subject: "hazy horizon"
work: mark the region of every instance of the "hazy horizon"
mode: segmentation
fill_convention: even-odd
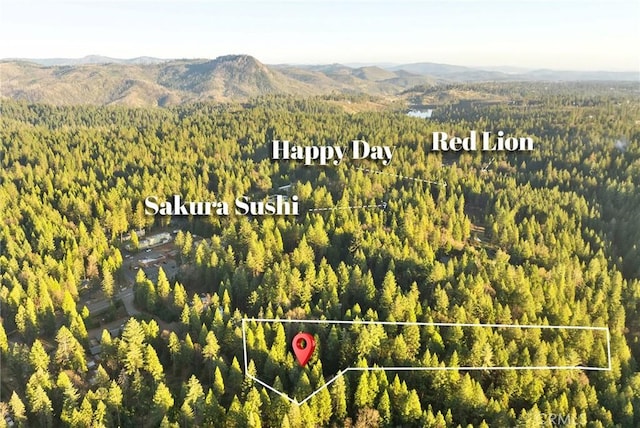
[[[98,58],[124,62],[139,59],[147,58],[154,60],[166,62],[171,61],[214,60],[220,57],[242,55],[250,56],[267,65],[274,66],[320,66],[337,64],[353,68],[376,66],[382,68],[388,68],[416,64],[435,64],[447,66],[466,67],[472,69],[483,69],[489,71],[500,71],[504,73],[522,73],[546,70],[558,72],[566,71],[583,72],[604,72],[625,73],[638,72],[638,69],[580,69],[541,67],[527,67],[510,64],[495,64],[473,65],[450,63],[445,63],[427,60],[402,63],[385,61],[375,62],[339,62],[335,61],[325,62],[284,62],[272,63],[263,61],[258,56],[247,53],[228,53],[213,57],[183,57],[165,58],[145,55],[123,58],[92,53],[77,57],[8,57],[0,58],[0,61],[17,61],[40,62],[59,61],[61,64],[51,64],[47,66],[60,66],[69,65],[63,61],[79,61],[89,58]],[[86,63],[82,65],[101,64],[107,64],[111,62],[104,62]]]
[[[0,39],[8,42],[0,44],[0,58],[81,58],[95,53],[114,58],[132,58],[144,56],[163,58],[213,58],[230,53],[247,53],[268,64],[394,63],[401,64],[428,62],[475,67],[517,67],[525,69],[638,71],[640,59],[636,49],[640,35],[637,23],[640,7],[636,1],[533,1],[398,1],[394,2],[349,0],[340,2],[330,0],[298,1],[172,1],[122,0],[32,1],[4,0],[0,12]]]

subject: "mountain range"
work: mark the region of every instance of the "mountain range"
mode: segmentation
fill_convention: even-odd
[[[542,81],[601,80],[638,81],[638,73],[631,72],[528,70],[504,67],[488,69],[431,63],[364,65],[265,65],[250,55],[228,55],[212,59],[163,59],[148,57],[140,57],[126,60],[93,55],[78,59],[7,59],[0,61],[0,97],[62,105],[75,104],[147,106],[166,106],[198,101],[239,101],[263,94],[322,95],[334,93],[361,94],[390,97],[415,86],[429,86],[457,82],[500,81]]]

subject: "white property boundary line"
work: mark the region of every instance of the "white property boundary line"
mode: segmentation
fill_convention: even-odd
[[[353,321],[335,320],[322,320],[312,319],[308,320],[288,319],[242,318],[242,333],[244,360],[244,371],[246,376],[279,395],[297,405],[301,405],[310,399],[323,389],[327,387],[345,373],[351,371],[378,371],[382,370],[399,371],[476,370],[576,370],[607,371],[612,370],[610,333],[608,327],[537,325],[497,324],[463,323],[431,322],[398,322],[357,320]],[[291,397],[252,375],[248,371],[248,362],[246,340],[246,322],[296,323],[321,324],[343,324],[411,326],[462,327],[507,328],[584,330],[599,331],[606,331],[608,367],[578,366],[496,366],[444,367],[416,367],[412,366],[390,367],[349,367],[340,371],[332,378],[323,385],[301,401]]]

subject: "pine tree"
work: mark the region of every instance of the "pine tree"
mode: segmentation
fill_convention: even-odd
[[[236,428],[245,427],[246,423],[245,415],[243,415],[242,408],[237,396],[234,396],[229,407],[227,414],[225,426],[227,428]]]
[[[218,400],[215,396],[212,390],[210,388],[205,399],[204,416],[203,420],[204,424],[210,426],[221,425],[224,418],[225,412],[224,408],[220,405]]]
[[[130,240],[131,248],[135,251],[139,250],[139,238],[137,233],[135,232],[137,231],[132,231]]]
[[[347,394],[346,386],[344,376],[339,376],[336,380],[331,387],[331,394],[333,410],[333,414],[338,421],[344,421],[344,419],[347,415],[347,404],[346,400]]]
[[[172,331],[169,335],[168,348],[171,356],[171,360],[173,364],[173,372],[175,373],[177,367],[180,360],[181,360],[182,348],[180,341],[177,335]]]
[[[102,290],[105,296],[109,299],[113,298],[114,293],[115,283],[112,272],[108,266],[104,263],[102,273],[103,273],[102,286]]]
[[[392,421],[392,417],[390,400],[389,395],[386,389],[382,392],[377,407],[378,412],[380,416],[380,423],[382,427],[387,427],[391,426]]]
[[[14,421],[18,427],[26,426],[27,418],[25,405],[14,390],[9,401],[9,406],[11,409]]]
[[[367,371],[362,371],[358,381],[358,384],[355,393],[354,400],[354,404],[356,408],[364,408],[371,407],[373,404],[370,399],[369,388],[369,376]]]
[[[62,326],[58,331],[56,338],[57,346],[54,359],[61,368],[68,368],[77,370],[81,372],[87,372],[87,366],[84,354],[85,354],[83,347],[66,327]]]
[[[241,390],[242,383],[244,376],[238,361],[235,356],[229,369],[227,381],[225,383],[227,392],[232,395],[238,395]]]
[[[110,409],[116,413],[117,426],[120,426],[120,410],[123,405],[123,394],[121,389],[119,385],[115,381],[111,381],[108,392],[107,396],[106,403]]]
[[[119,348],[119,355],[122,355],[122,359],[127,373],[131,375],[144,366],[144,348],[143,343],[145,339],[145,334],[143,329],[139,322],[132,317],[125,325],[122,335],[122,339]]]
[[[4,323],[3,323],[1,324],[0,325],[0,352],[1,356],[6,356],[7,353],[9,349],[8,342],[8,341],[4,327]]]
[[[198,425],[203,415],[205,395],[204,396],[204,391],[200,382],[193,374],[189,379],[186,385],[186,394],[184,404],[189,405],[193,412],[193,418],[195,423]]]
[[[165,417],[174,404],[174,400],[169,389],[163,382],[159,382],[153,397],[153,406],[157,419],[161,419]]]
[[[48,373],[49,369],[50,358],[48,354],[45,350],[40,340],[36,339],[33,344],[30,351],[29,355],[29,359],[32,368],[34,372],[41,371]]]
[[[382,284],[379,300],[379,311],[381,315],[382,319],[387,320],[392,313],[393,304],[395,299],[397,295],[397,287],[395,277],[393,271],[389,270],[386,274]]]
[[[150,373],[152,377],[156,382],[160,382],[164,377],[164,372],[163,367],[160,361],[154,348],[149,344],[147,344],[145,350],[144,357],[145,365],[145,369]]]
[[[215,369],[214,374],[214,378],[212,388],[217,398],[219,399],[225,391],[225,387],[224,382],[219,366],[216,366]]]
[[[52,422],[53,410],[52,403],[45,390],[40,384],[27,386],[27,395],[30,411],[37,416],[40,426],[45,427],[52,426]]]

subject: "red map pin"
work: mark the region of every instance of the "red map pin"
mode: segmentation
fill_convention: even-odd
[[[303,367],[307,364],[313,353],[315,349],[316,344],[313,336],[308,333],[300,332],[293,338],[292,345],[295,354],[299,364]]]

